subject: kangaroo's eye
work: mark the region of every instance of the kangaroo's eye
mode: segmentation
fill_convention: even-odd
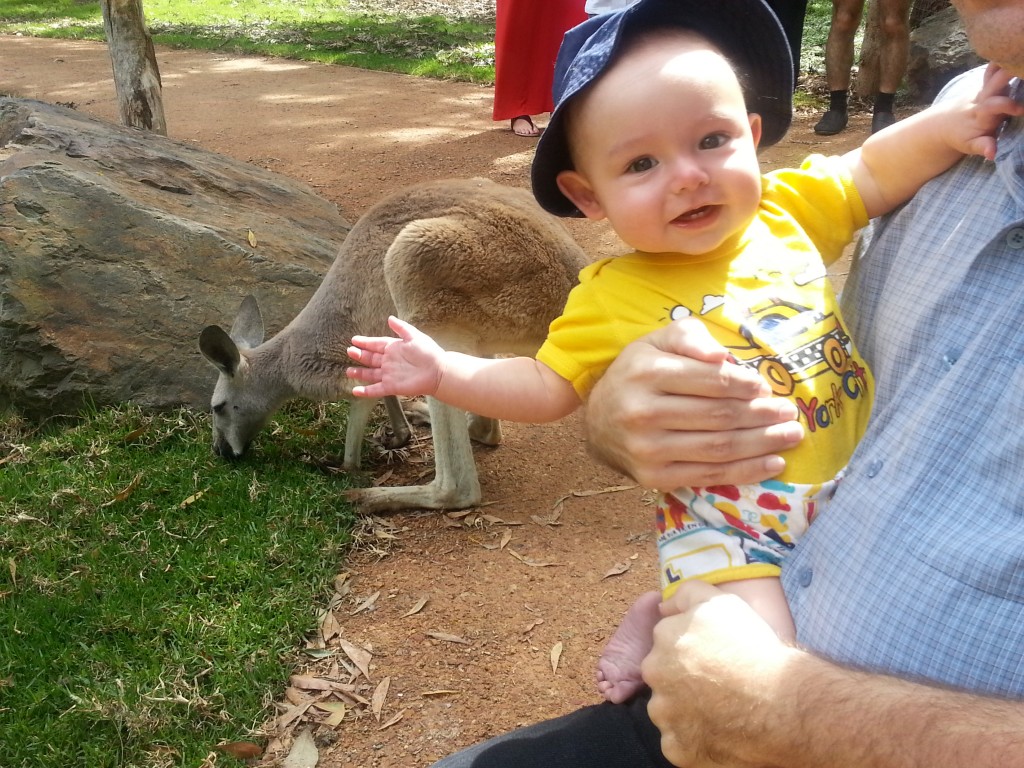
[[[219,403],[212,406],[213,413],[218,414],[222,414],[226,406],[226,403]]]

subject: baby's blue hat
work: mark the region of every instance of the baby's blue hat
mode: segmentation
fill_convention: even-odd
[[[640,0],[625,9],[592,18],[566,32],[556,61],[553,88],[555,108],[537,146],[531,172],[533,193],[543,209],[558,216],[578,217],[582,215],[575,206],[558,188],[556,178],[561,171],[573,169],[565,123],[567,104],[605,71],[626,42],[642,30],[675,27],[692,30],[715,45],[738,70],[748,111],[759,114],[762,121],[761,146],[769,146],[779,141],[789,128],[792,114],[793,67],[789,44],[777,17],[764,0]]]

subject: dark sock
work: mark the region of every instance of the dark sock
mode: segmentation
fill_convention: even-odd
[[[841,112],[845,114],[847,111],[848,91],[846,90],[829,91],[830,99],[829,109],[832,110]]]
[[[895,93],[890,93],[878,92],[875,97],[873,110],[875,113],[882,112],[893,112]]]

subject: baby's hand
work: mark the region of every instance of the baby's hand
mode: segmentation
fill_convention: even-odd
[[[388,319],[389,326],[399,338],[354,336],[347,351],[348,355],[362,366],[346,368],[346,376],[351,379],[369,383],[369,386],[354,386],[352,392],[355,396],[376,398],[393,395],[433,395],[437,390],[442,375],[444,350],[428,335],[411,325],[393,316]]]
[[[1008,87],[1013,75],[995,64],[989,64],[985,74],[983,86],[971,104],[959,114],[959,119],[952,121],[953,133],[952,143],[966,154],[979,155],[989,160],[994,160],[997,146],[998,134],[1007,119],[1024,114],[1024,105],[1017,102],[1009,95]]]

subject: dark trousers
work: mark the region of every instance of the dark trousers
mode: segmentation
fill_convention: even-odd
[[[780,22],[789,43],[794,64],[794,86],[799,73],[800,53],[806,11],[808,0],[766,0],[767,4],[772,8]]]
[[[606,703],[587,707],[562,717],[523,728],[471,747],[437,763],[433,768],[673,768],[660,752],[660,734],[647,715],[647,696],[641,696],[621,705]]]

